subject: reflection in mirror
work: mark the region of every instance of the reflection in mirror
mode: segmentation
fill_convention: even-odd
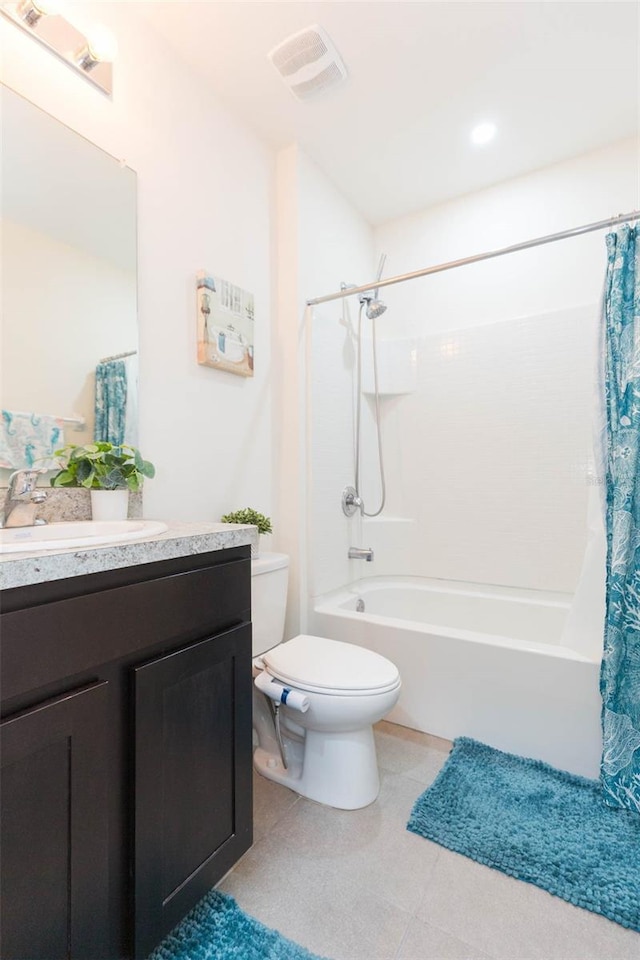
[[[136,180],[134,172],[8,88],[1,85],[2,137],[2,198],[1,215],[2,265],[2,327],[0,461],[6,483],[7,471],[27,466],[52,468],[51,452],[66,443],[86,443],[95,438],[137,444]]]

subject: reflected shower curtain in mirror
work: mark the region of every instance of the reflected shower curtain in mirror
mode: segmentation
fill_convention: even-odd
[[[127,397],[127,380],[125,363],[121,360],[112,360],[97,365],[95,373],[95,418],[94,439],[109,442],[115,445],[121,445],[125,439],[125,432]]]
[[[608,258],[604,302],[605,361],[607,433],[607,572],[605,638],[600,687],[603,701],[603,750],[601,777],[607,804],[640,812],[640,281],[638,228],[626,224],[606,237]]]

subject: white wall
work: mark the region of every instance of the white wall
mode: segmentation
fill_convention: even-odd
[[[341,281],[358,283],[370,275],[373,261],[373,232],[370,226],[312,161],[294,145],[278,156],[278,255],[279,269],[277,327],[278,344],[274,381],[279,472],[278,494],[280,523],[279,546],[293,557],[286,631],[289,636],[303,628],[307,590],[313,594],[333,588],[349,578],[348,545],[358,541],[357,521],[347,521],[340,510],[341,489],[353,480],[353,384],[354,356],[351,334],[341,323],[343,306],[339,303],[305,312],[305,301],[312,296],[339,289]],[[307,436],[311,439],[307,461]]]
[[[280,519],[274,537],[274,545],[290,557],[289,580],[285,638],[293,637],[302,630],[303,599],[306,589],[306,512],[304,447],[305,413],[304,359],[305,355],[305,316],[298,283],[299,239],[299,192],[298,177],[299,157],[297,145],[293,145],[277,154],[277,215],[275,241],[277,245],[277,273],[274,330],[273,402],[274,406],[274,444],[273,475],[276,516]]]
[[[413,338],[417,354],[417,389],[413,394],[382,400],[389,493],[388,513],[410,519],[413,523],[366,523],[367,537],[376,549],[376,560],[367,573],[398,573],[559,590],[574,590],[586,544],[586,516],[589,473],[593,336],[605,267],[604,232],[599,232],[385,289],[389,309],[380,322],[383,338]],[[639,206],[637,143],[626,141],[384,225],[376,230],[376,247],[388,254],[387,272],[398,274],[598,220]],[[367,476],[376,472],[370,419],[367,425]]]
[[[629,138],[596,151],[389,222],[376,229],[376,249],[388,252],[387,274],[396,274],[502,247],[608,217],[637,207],[640,184],[639,142]],[[599,299],[604,272],[603,248],[605,232],[597,232],[388,288],[384,294],[394,310],[394,336],[401,332],[432,333],[537,314]]]
[[[274,159],[270,151],[219,104],[209,88],[144,24],[138,23],[131,4],[104,2],[71,5],[72,14],[110,26],[119,41],[113,98],[106,97],[3,18],[0,22],[3,82],[138,171],[138,274],[140,341],[140,445],[145,456],[156,464],[158,477],[145,488],[146,515],[185,519],[218,518],[223,511],[250,505],[266,513],[272,512],[271,429],[271,224]],[[195,273],[204,267],[255,293],[255,377],[249,380],[196,365]]]

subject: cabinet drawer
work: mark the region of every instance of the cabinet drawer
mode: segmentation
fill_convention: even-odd
[[[251,580],[249,560],[235,560],[168,576],[164,576],[4,614],[2,618],[2,700],[7,699],[47,685],[63,678],[76,675],[152,646],[182,644],[217,632],[250,617]],[[95,574],[98,589],[100,574]]]

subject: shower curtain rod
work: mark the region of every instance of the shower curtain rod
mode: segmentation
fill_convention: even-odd
[[[630,220],[640,219],[640,211],[636,210],[627,214],[623,214],[604,220],[494,250],[487,252],[425,268],[386,279],[377,279],[361,286],[353,287],[331,294],[307,300],[308,307],[381,288],[432,274],[442,272],[466,265],[483,261],[504,255],[599,230]]]

